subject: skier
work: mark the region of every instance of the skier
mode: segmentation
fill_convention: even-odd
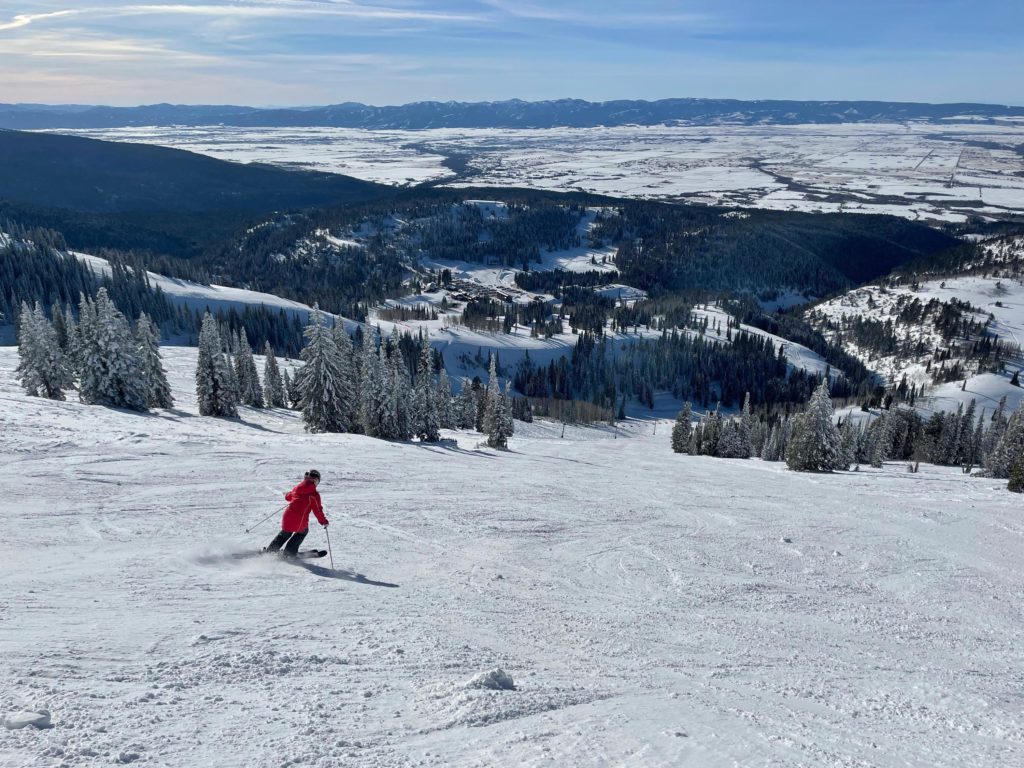
[[[264,551],[268,553],[278,552],[284,546],[284,556],[295,557],[298,553],[299,547],[308,533],[309,517],[310,511],[314,514],[321,525],[326,528],[330,523],[324,515],[320,496],[317,490],[321,477],[318,470],[312,469],[305,473],[303,480],[284,496],[289,503],[284,512],[280,532]]]

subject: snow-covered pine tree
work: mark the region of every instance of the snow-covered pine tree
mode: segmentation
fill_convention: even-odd
[[[236,369],[238,374],[240,403],[255,408],[264,408],[265,404],[262,387],[259,378],[252,349],[249,343],[246,331],[243,327],[239,332],[236,342],[237,349],[236,358]]]
[[[987,458],[991,455],[1002,436],[1007,426],[1007,420],[1005,415],[1006,405],[1006,395],[1001,397],[996,409],[992,416],[988,429],[985,432],[982,444],[982,451],[987,464]]]
[[[146,396],[146,408],[172,408],[174,402],[160,354],[158,332],[147,314],[142,312],[136,324],[135,337],[139,352]]]
[[[758,444],[757,434],[758,423],[752,412],[750,392],[746,392],[741,412],[741,417],[738,426],[739,437],[748,445],[745,458],[749,458],[750,455],[756,455],[759,451],[760,447]]]
[[[34,314],[27,302],[23,301],[21,305],[18,317],[18,330],[17,334],[19,363],[16,370],[19,380],[27,395],[33,397],[39,397],[42,383],[38,362],[40,355],[40,346],[36,322]]]
[[[677,415],[672,431],[671,438],[671,443],[673,451],[677,453],[684,453],[689,450],[692,431],[692,404],[687,400]]]
[[[378,437],[380,432],[380,421],[381,405],[379,399],[381,395],[381,379],[382,375],[380,355],[376,343],[371,333],[363,336],[363,343],[360,353],[360,375],[358,391],[359,401],[359,422],[364,434],[373,437]]]
[[[357,373],[358,367],[355,360],[355,352],[352,340],[345,328],[343,321],[339,317],[332,328],[332,337],[338,352],[341,396],[347,410],[345,416],[350,430],[358,428],[359,404],[359,382]]]
[[[693,426],[690,438],[689,445],[687,452],[691,455],[700,455],[703,437],[703,422],[699,422]]]
[[[232,351],[236,346],[234,339],[234,335],[222,328],[221,337],[224,347],[222,351],[225,361],[226,386],[232,393],[236,408],[240,401],[240,382],[238,374],[238,367],[236,363],[237,358]]]
[[[959,402],[956,414],[950,412],[945,414],[943,418],[943,426],[936,452],[936,463],[947,465],[957,464],[959,460],[960,432],[963,415],[963,404]]]
[[[706,415],[703,421],[702,440],[700,454],[710,456],[718,456],[718,443],[721,435],[722,427],[722,419],[718,405],[714,411]]]
[[[455,399],[454,407],[456,428],[470,430],[475,428],[478,419],[477,408],[477,396],[469,382],[464,381],[462,388],[459,394]]]
[[[436,393],[433,378],[433,351],[428,339],[424,336],[420,341],[420,350],[412,399],[412,420],[414,434],[424,441],[433,442],[439,441],[440,417],[438,411]]]
[[[507,437],[504,432],[503,423],[503,407],[502,396],[496,368],[496,357],[492,354],[490,358],[489,375],[485,405],[485,412],[482,424],[483,430],[487,437],[488,446],[498,448],[507,448]]]
[[[394,431],[392,439],[403,440],[409,440],[412,436],[412,428],[410,406],[412,387],[409,370],[402,353],[400,336],[396,325],[388,342],[392,352],[389,359],[390,369],[390,388],[387,393],[388,408],[392,415],[394,426]]]
[[[1010,492],[1019,493],[1024,493],[1024,460],[1018,459],[1010,468],[1007,488]]]
[[[870,428],[872,435],[871,444],[870,465],[875,468],[881,468],[891,455],[892,441],[892,420],[888,412],[882,412],[879,417],[872,424]]]
[[[65,346],[61,349],[64,353],[67,366],[73,378],[78,374],[79,366],[78,368],[79,348],[80,344],[78,326],[70,305],[67,305],[64,310],[64,325],[66,329],[66,339]]]
[[[231,388],[228,375],[229,367],[222,350],[222,342],[217,322],[210,313],[206,312],[204,316],[199,337],[196,376],[196,390],[200,416],[233,417],[237,416],[235,393]]]
[[[503,446],[507,446],[507,440],[513,436],[515,431],[514,419],[512,413],[512,399],[511,382],[507,380],[501,399],[501,405],[499,415],[499,423],[500,437]]]
[[[83,347],[80,392],[81,402],[140,411],[146,410],[147,393],[141,357],[128,321],[114,305],[104,287],[97,292],[96,300],[80,310],[81,326],[88,324],[88,333],[82,335]]]
[[[452,429],[456,427],[451,385],[445,369],[442,367],[439,376],[438,384],[436,392],[436,398],[438,409],[439,425],[444,429]]]
[[[750,458],[750,447],[749,442],[743,435],[742,423],[730,418],[725,418],[722,422],[717,448],[716,456],[723,458]]]
[[[783,451],[781,445],[781,434],[782,428],[780,423],[775,423],[772,427],[762,449],[761,458],[765,461],[775,462],[783,460]]]
[[[304,330],[306,345],[300,354],[305,363],[296,374],[297,387],[300,392],[300,405],[306,430],[313,433],[334,432],[347,432],[349,425],[347,417],[351,405],[344,400],[341,369],[338,351],[331,333],[324,325],[323,318],[318,306],[314,306],[310,324]]]
[[[17,370],[21,383],[27,394],[55,400],[64,400],[64,389],[73,384],[54,328],[43,312],[41,305],[37,302],[33,311],[26,303],[22,303],[20,315],[19,344],[19,364]]]
[[[983,450],[985,436],[984,432],[985,426],[985,410],[984,407],[978,416],[974,428],[971,443],[971,447],[972,465],[977,464],[983,464],[985,457],[982,452]]]
[[[1010,416],[999,440],[987,458],[985,466],[987,476],[998,478],[1008,478],[1012,469],[1018,464],[1024,462],[1024,409],[1019,409]]]
[[[834,410],[830,399],[827,380],[823,380],[812,395],[806,411],[794,419],[791,433],[786,450],[786,461],[789,468],[796,471],[831,471],[843,467],[842,449],[839,431],[834,422]]]
[[[68,340],[66,319],[61,307],[56,303],[51,306],[50,315],[52,319],[52,325],[55,333],[58,346],[62,353],[66,354],[67,342]]]
[[[840,438],[842,450],[841,454],[842,458],[840,468],[845,470],[857,462],[857,451],[858,435],[851,415],[847,415],[840,428]]]
[[[959,441],[956,451],[956,460],[959,465],[972,465],[977,462],[973,445],[974,427],[976,416],[976,400],[972,398],[961,418],[959,429]]]
[[[376,389],[371,395],[376,411],[374,418],[377,437],[390,440],[399,439],[399,431],[397,417],[397,397],[395,393],[394,376],[395,369],[387,353],[387,344],[382,343],[378,350],[378,368],[379,374],[375,381]],[[397,349],[394,354],[400,354]]]
[[[286,369],[284,375],[284,383],[288,401],[291,409],[296,410],[300,409],[301,393],[297,385],[297,372],[294,368],[291,377]]]
[[[264,386],[263,391],[265,404],[269,407],[276,408],[287,408],[286,395],[283,380],[272,345],[266,340],[264,350],[265,361],[264,370]]]
[[[293,384],[289,373],[287,369],[283,369],[281,375],[282,383],[285,393],[285,408],[292,408],[290,394],[293,389]]]

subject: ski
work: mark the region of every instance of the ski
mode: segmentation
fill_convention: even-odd
[[[238,559],[244,559],[266,555],[275,555],[285,560],[288,556],[279,551],[277,552],[266,552],[264,549],[259,551],[239,553],[232,553],[231,557]],[[309,549],[300,551],[295,556],[296,559],[315,559],[325,557],[329,554],[327,550]]]

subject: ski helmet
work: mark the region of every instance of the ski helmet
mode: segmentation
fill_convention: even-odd
[[[319,481],[321,478],[320,472],[315,469],[311,469],[306,472],[305,475],[307,478],[314,479]]]

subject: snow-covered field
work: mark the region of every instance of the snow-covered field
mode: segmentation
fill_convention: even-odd
[[[717,125],[642,126],[536,129],[439,129],[415,131],[319,128],[149,127],[63,131],[103,139],[161,144],[243,162],[258,161],[337,172],[392,185],[440,180],[458,186],[519,186],[563,191],[582,190],[618,196],[669,199],[792,210],[888,213],[914,219],[962,221],[974,213],[997,217],[1024,212],[1024,125],[1010,120],[982,124],[966,121],[943,124],[916,123],[765,126]],[[457,174],[444,161],[453,156],[465,170]]]
[[[899,465],[832,475],[794,474],[775,464],[678,456],[669,452],[667,423],[629,422],[618,432],[523,425],[505,453],[478,448],[476,434],[450,433],[444,445],[399,444],[346,435],[306,436],[293,412],[244,410],[238,421],[199,418],[190,386],[194,349],[165,349],[178,407],[148,415],[26,398],[14,383],[15,349],[0,347],[0,717],[20,726],[16,713],[49,711],[51,728],[0,729],[0,765],[77,766],[132,762],[163,766],[807,766],[1007,766],[1024,764],[1024,574],[1019,567],[1024,538],[1020,501],[1001,482],[963,476],[958,468],[925,467],[910,475]],[[270,538],[282,494],[310,466],[321,468],[336,569],[326,559],[304,566],[225,555],[257,548]],[[515,691],[474,687],[469,681],[499,667],[513,678]],[[273,519],[247,535],[244,529],[269,513]],[[309,543],[327,543],[318,529]]]

